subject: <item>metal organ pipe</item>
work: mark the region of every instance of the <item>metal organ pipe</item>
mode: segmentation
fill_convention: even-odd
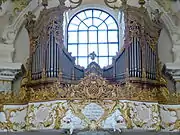
[[[131,66],[131,76],[134,77],[134,61],[135,63],[134,54],[134,37],[131,39],[133,39],[131,47],[131,61],[132,59]]]
[[[129,71],[130,77],[140,77],[141,75],[140,71],[141,69],[141,52],[139,44],[139,40],[138,37],[134,37],[132,38],[132,42],[131,44],[128,48],[128,52],[129,64]]]
[[[32,74],[32,79],[34,79],[35,66],[35,55],[33,53],[32,58],[32,72],[31,70]]]
[[[137,77],[137,54],[136,49],[137,51],[136,40],[138,38],[134,37],[134,61],[135,59],[134,64],[134,76]]]
[[[149,45],[150,55],[150,61],[151,65],[150,66],[150,78],[148,79],[152,79],[153,71],[154,65],[153,52],[151,48],[150,47]]]
[[[58,45],[59,44],[55,43],[55,77],[57,77],[57,71],[58,69],[57,64],[58,60],[57,55]]]
[[[37,57],[38,59],[37,50],[36,48],[35,57],[35,63],[36,61],[35,68],[35,79],[37,79],[37,70],[38,64]]]
[[[138,72],[139,68],[138,65],[139,67],[139,62],[138,64],[139,60],[138,55],[138,41],[137,43],[138,39],[136,36],[135,41],[135,77],[139,77],[138,73],[139,74]]]
[[[137,38],[136,37],[136,41],[137,55],[137,77],[141,77],[141,51],[139,43],[139,39]]]
[[[50,77],[51,67],[50,63],[51,59],[51,50],[50,52],[51,48],[51,35],[52,35],[50,31],[49,37],[48,50],[48,73],[47,77]]]
[[[117,62],[115,62],[116,64],[115,71],[116,79],[118,79],[120,81],[125,78],[125,71],[126,67],[125,69],[126,65],[122,63],[125,63],[125,50],[123,50],[120,55],[115,61]]]

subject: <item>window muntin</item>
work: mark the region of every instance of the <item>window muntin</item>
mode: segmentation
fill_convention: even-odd
[[[81,11],[73,16],[68,25],[68,30],[67,28],[68,36],[68,42],[67,40],[68,46],[68,51],[72,53],[72,56],[76,58],[76,64],[79,65],[83,66],[86,68],[89,63],[92,62],[90,55],[89,57],[90,53],[91,53],[95,52],[96,56],[95,60],[94,61],[96,62],[102,67],[112,64],[112,57],[115,56],[119,49],[119,31],[117,23],[113,17],[108,13],[104,11],[97,9],[88,9]]]

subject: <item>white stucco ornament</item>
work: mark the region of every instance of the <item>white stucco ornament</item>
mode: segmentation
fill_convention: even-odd
[[[3,16],[8,10],[9,6],[11,2],[10,0],[5,1],[7,2],[2,2],[2,4],[0,6],[0,16]]]
[[[122,132],[121,129],[123,128],[127,128],[125,120],[122,115],[120,111],[118,110],[117,110],[113,113],[111,113],[113,114],[109,116],[103,123],[103,128],[112,129],[113,129],[114,132],[119,131],[117,132]]]

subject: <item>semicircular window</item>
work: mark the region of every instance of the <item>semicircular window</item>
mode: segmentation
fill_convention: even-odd
[[[76,59],[76,64],[82,66],[86,68],[88,64],[94,61],[100,65],[102,67],[112,64],[112,57],[115,56],[119,49],[119,31],[117,23],[115,19],[110,14],[105,11],[97,9],[88,9],[81,11],[74,15],[70,21],[68,25],[68,51],[72,53],[72,54]]]

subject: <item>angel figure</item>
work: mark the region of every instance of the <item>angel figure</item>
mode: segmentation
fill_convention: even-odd
[[[65,123],[65,128],[69,129],[70,133],[71,134],[72,134],[74,129],[74,125],[72,119],[73,118],[66,117],[68,118],[63,118],[63,122]]]
[[[116,112],[112,115],[111,125],[113,129],[114,132],[116,132],[116,130],[120,132],[121,133],[122,132],[118,125],[119,123],[123,123],[124,122],[124,118],[120,115],[117,115]]]
[[[27,19],[25,19],[25,24],[28,25],[26,26],[31,25],[31,23],[34,23],[34,19],[37,17],[30,11],[28,13],[23,16]]]
[[[160,20],[162,14],[163,13],[158,10],[160,9],[154,9],[156,10],[151,13],[153,16],[153,22],[157,23],[155,24],[160,24],[161,23]]]
[[[59,0],[60,6],[65,5],[65,1],[67,0]]]
[[[26,87],[22,87],[19,92],[19,99],[22,100],[26,97],[27,88]]]
[[[52,110],[55,111],[55,127],[53,128],[58,129],[59,129],[61,125],[61,119],[65,116],[65,112],[66,113],[68,109],[63,106],[63,104],[59,103],[58,102],[57,106]]]

